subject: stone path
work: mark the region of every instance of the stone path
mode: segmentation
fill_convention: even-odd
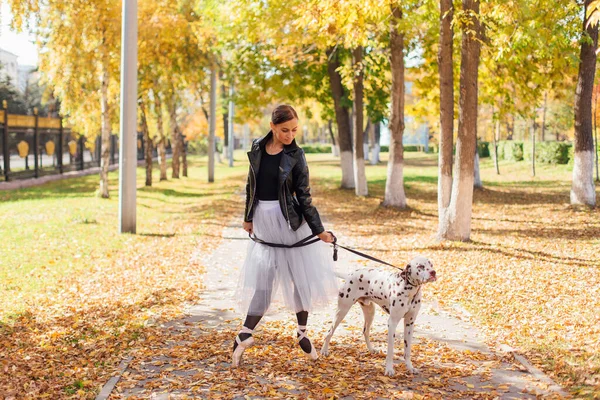
[[[203,359],[182,361],[177,359],[177,353],[158,348],[145,353],[144,360],[136,356],[124,373],[125,377],[112,391],[110,398],[141,398],[164,399],[189,398],[271,398],[267,395],[261,396],[219,392],[214,385],[201,383],[206,376],[221,373],[225,382],[236,378],[222,374],[229,367],[228,359],[233,337],[231,333],[239,330],[242,320],[233,310],[233,292],[240,267],[243,263],[248,237],[237,223],[224,228],[222,245],[203,261],[207,269],[205,276],[206,287],[200,295],[200,302],[189,307],[181,319],[164,324],[167,348],[173,349],[183,342],[190,346],[189,338],[209,334],[214,337],[224,332],[225,343],[213,351],[221,353],[219,362]],[[458,398],[473,398],[479,395],[483,398],[532,399],[540,396],[559,397],[565,394],[542,374],[531,373],[508,356],[502,357],[490,351],[479,331],[468,323],[440,308],[432,301],[424,303],[416,324],[416,343],[446,345],[467,360],[471,373],[460,378],[446,380],[444,390],[450,390]],[[429,398],[446,398],[445,392],[426,386],[437,378],[418,375],[394,382],[396,377],[385,381],[390,389],[390,398],[419,398],[420,393]],[[361,332],[363,323],[360,307],[354,306],[336,333],[330,351],[344,351],[343,345],[335,342],[336,338],[349,340],[359,350],[367,352]],[[255,335],[257,343],[253,349],[267,344],[261,342],[261,335],[268,336],[271,324],[288,324],[290,337],[295,326],[295,317],[278,306],[276,314],[266,318],[258,327]],[[309,318],[309,335],[319,350],[326,331],[331,323],[332,309],[311,314]],[[307,398],[303,389],[291,372],[277,385],[289,398]],[[382,311],[377,311],[371,337],[380,348],[385,344],[386,318]],[[253,360],[249,355],[244,367],[251,369],[259,383],[267,386],[275,379],[272,375],[262,376],[259,363],[253,367]],[[337,269],[358,267],[358,258],[350,253],[340,249]],[[397,373],[403,369],[401,340],[397,340],[395,361]],[[381,376],[383,376],[385,356],[372,355]],[[368,390],[362,395],[341,398],[388,398],[380,396],[370,396]],[[370,377],[372,389],[384,384],[377,377]],[[347,246],[358,247],[349,238],[340,238],[340,242]],[[180,378],[191,383],[182,386]],[[290,359],[298,355],[290,350]],[[419,369],[419,364],[413,357],[413,364]],[[431,392],[422,393],[424,386]],[[327,360],[321,368],[327,369]],[[423,299],[427,302],[427,291]]]

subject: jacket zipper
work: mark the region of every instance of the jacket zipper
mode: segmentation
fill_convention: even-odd
[[[290,230],[292,230],[289,218],[289,214],[287,206],[286,196],[285,191],[285,187],[286,186],[282,186],[284,202],[287,218],[288,226]],[[285,185],[285,181],[284,184]]]
[[[250,162],[250,166],[254,177],[254,189],[253,194],[251,198],[251,202],[249,207],[248,209],[248,213],[246,216],[247,219],[254,205],[254,201],[256,193],[256,183],[257,181],[255,172],[251,163]]]

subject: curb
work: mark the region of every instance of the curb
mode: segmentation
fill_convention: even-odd
[[[500,343],[498,348],[502,353],[511,354],[517,362],[518,362],[535,378],[539,381],[547,385],[548,385],[547,390],[565,398],[571,397],[561,386],[556,383],[547,375],[541,370],[536,367],[525,357],[517,352],[517,350],[505,344]],[[468,320],[471,320],[472,315],[459,304],[456,303],[451,306],[460,316],[464,317]],[[490,348],[490,351],[499,355],[494,349]]]
[[[547,375],[541,370],[534,366],[527,358],[520,354],[516,350],[509,346],[505,344],[500,344],[500,350],[508,354],[510,354],[533,376],[538,380],[548,386],[547,390],[566,398],[570,396],[561,386],[557,384]]]
[[[110,395],[112,391],[116,385],[127,368],[133,357],[130,356],[121,361],[118,368],[119,372],[118,375],[111,377],[107,382],[102,388],[100,392],[96,397],[95,400],[106,400]]]
[[[91,175],[100,173],[101,169],[100,167],[93,167],[82,171],[73,171],[62,174],[49,175],[38,178],[34,178],[4,182],[0,183],[0,190],[12,190],[38,186],[46,183],[65,179]],[[118,164],[109,165],[109,172],[118,169]]]

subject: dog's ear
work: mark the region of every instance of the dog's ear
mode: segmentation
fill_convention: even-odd
[[[403,279],[407,279],[407,276],[409,272],[410,266],[410,264],[407,264],[407,265],[403,271],[402,270],[401,276]]]

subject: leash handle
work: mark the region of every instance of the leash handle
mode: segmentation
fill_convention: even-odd
[[[338,251],[337,238],[332,231],[326,231],[329,232],[333,237],[333,260],[334,262],[338,260]]]

